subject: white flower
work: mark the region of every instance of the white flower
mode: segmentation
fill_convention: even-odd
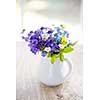
[[[46,47],[44,50],[48,52],[51,50],[50,47]]]
[[[61,44],[60,45],[59,43],[59,46],[62,50],[65,46]]]
[[[50,34],[44,33],[46,34],[42,34],[42,39],[44,40],[48,39],[49,35]]]

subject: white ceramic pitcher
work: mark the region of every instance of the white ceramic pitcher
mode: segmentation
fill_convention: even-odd
[[[41,57],[40,62],[39,69],[39,73],[38,74],[40,82],[41,82],[46,85],[49,86],[56,86],[61,84],[70,77],[70,76],[72,72],[72,64],[70,60],[66,58],[65,58],[64,62],[62,62],[58,59],[60,58],[56,59],[57,60],[53,63],[55,64],[51,64],[50,59],[46,57]]]

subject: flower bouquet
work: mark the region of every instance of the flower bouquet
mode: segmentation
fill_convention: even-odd
[[[22,38],[23,39],[27,42],[28,42],[28,46],[30,47],[30,51],[34,54],[36,55],[37,53],[41,52],[41,56],[46,57],[46,56],[50,58],[52,64],[55,64],[53,63],[57,60],[55,59],[60,59],[61,62],[65,61],[64,60],[64,53],[68,53],[74,50],[73,46],[77,43],[77,41],[73,43],[71,42],[69,38],[69,34],[65,29],[64,25],[57,26],[53,25],[50,27],[41,27],[38,29],[34,31],[32,29],[28,34],[27,32],[27,36],[24,36],[24,34],[26,30],[24,28],[21,33],[22,35],[23,33]]]

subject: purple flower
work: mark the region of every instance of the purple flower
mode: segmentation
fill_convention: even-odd
[[[50,47],[51,43],[52,42],[47,42],[45,46],[48,47]]]
[[[34,38],[34,36],[31,36],[30,39],[31,42]]]
[[[44,29],[48,29],[46,27],[42,27],[39,29],[43,30]]]
[[[40,44],[45,45],[46,45],[46,41],[44,40],[42,40],[41,42],[40,40]]]
[[[38,40],[37,39],[33,39],[32,42],[34,44],[38,44]]]
[[[54,31],[53,30],[49,30],[48,33],[49,34],[53,33]]]
[[[30,51],[35,54],[38,52],[40,48],[38,44],[33,44],[31,43],[27,45],[30,47]]]
[[[48,42],[52,41],[52,36],[49,36],[46,41]]]
[[[31,41],[35,39],[39,40],[39,37],[36,33],[34,36],[33,34],[30,38],[30,42]]]
[[[33,31],[30,31],[30,33],[33,33]]]
[[[30,49],[32,53],[36,54],[38,52],[38,48],[33,47]]]
[[[34,32],[32,31],[31,31],[28,33],[29,38]]]
[[[37,29],[34,33],[34,35],[38,36],[42,34],[42,31],[38,29],[38,31]]]
[[[60,48],[58,47],[60,46],[56,45],[58,44],[53,42],[50,46],[51,47],[51,51],[54,51]]]
[[[49,47],[50,47],[53,41],[51,36],[47,38],[49,39],[46,40],[46,45],[44,46]]]
[[[34,31],[31,30],[27,35],[26,37],[24,36],[22,36],[22,40],[23,38],[26,42],[30,43],[28,45],[30,49],[31,52],[35,54],[40,51],[42,56],[44,57],[46,56],[48,52],[46,52],[45,48],[49,48],[49,51],[52,52],[58,51],[58,53],[60,49],[59,45],[61,41],[61,37],[64,36],[66,38],[70,37],[69,36],[68,32],[64,30],[60,27],[55,27],[54,25],[54,28],[42,27]],[[22,33],[26,30],[24,29],[23,29]],[[56,33],[53,32],[55,31]]]

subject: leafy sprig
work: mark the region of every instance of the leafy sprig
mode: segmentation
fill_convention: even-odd
[[[51,63],[54,64],[54,62],[55,62],[57,58],[61,59],[59,60],[63,62],[64,60],[64,53],[69,53],[73,51],[75,49],[73,48],[72,47],[68,45],[68,46],[63,49],[60,49],[59,52],[55,53],[56,52],[50,52],[48,53],[48,57],[51,57]],[[77,42],[73,43],[74,44]]]

